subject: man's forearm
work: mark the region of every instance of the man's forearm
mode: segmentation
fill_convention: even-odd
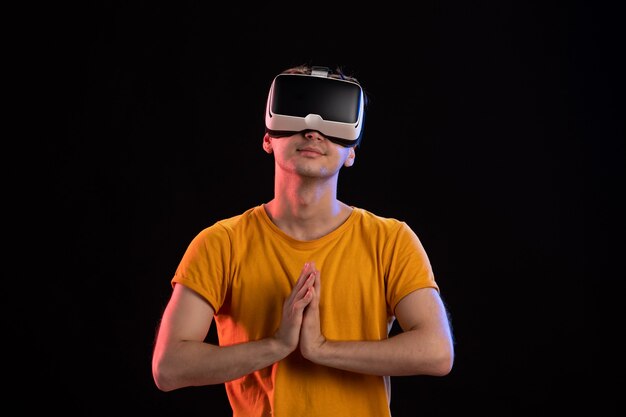
[[[313,352],[303,352],[306,358],[318,364],[354,372],[377,375],[399,376],[406,375],[445,375],[450,372],[452,365],[452,346],[449,338],[444,335],[440,337],[421,335],[419,331],[408,331],[380,341],[334,341],[328,340]]]
[[[167,352],[154,362],[153,370],[159,388],[164,391],[169,391],[188,386],[198,386],[225,383],[271,365],[282,359],[290,353],[288,349],[274,338],[267,338],[261,340],[223,347],[196,341],[189,341],[179,342],[172,352]]]

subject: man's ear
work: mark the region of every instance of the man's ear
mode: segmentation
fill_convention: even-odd
[[[349,149],[349,153],[348,156],[345,161],[344,164],[345,167],[349,167],[353,165],[356,157],[355,149],[356,147],[354,146]]]
[[[265,133],[265,134],[263,138],[263,149],[269,154],[271,154],[273,152],[272,148],[271,139],[268,133]]]

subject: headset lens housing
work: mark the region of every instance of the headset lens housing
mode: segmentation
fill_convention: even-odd
[[[278,135],[309,130],[317,130],[330,139],[344,146],[352,146],[358,143],[361,136],[364,109],[362,88],[356,83],[351,81],[313,75],[297,74],[280,74],[273,80],[268,99],[265,122],[267,131]]]

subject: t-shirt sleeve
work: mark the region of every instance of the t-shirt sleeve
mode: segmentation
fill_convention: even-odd
[[[223,304],[227,292],[230,273],[229,269],[231,254],[231,239],[227,229],[218,222],[202,231],[192,239],[181,260],[171,281],[172,286],[178,283],[190,288],[207,300],[217,314]]]
[[[439,291],[439,288],[435,280],[433,270],[424,247],[416,234],[405,222],[401,222],[394,239],[390,239],[389,249],[391,253],[388,273],[387,290],[387,301],[393,313],[397,304],[403,297],[416,290],[424,288],[433,288]]]

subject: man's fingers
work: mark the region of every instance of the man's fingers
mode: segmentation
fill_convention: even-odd
[[[295,293],[294,304],[297,304],[299,308],[300,306],[303,308],[310,302],[312,298],[315,279],[315,275],[311,273],[303,283],[302,287]]]
[[[318,278],[315,277],[320,274],[316,270],[313,261],[305,263],[295,286],[289,296],[287,301],[296,309],[302,309],[308,305],[314,297],[315,291],[311,291],[314,287]]]
[[[305,285],[306,282],[308,277],[312,271],[310,268],[310,263],[305,263],[305,264],[296,283],[295,288],[296,292]]]
[[[307,285],[308,279],[311,273],[315,271],[314,265],[313,261],[305,263],[298,279],[292,292],[292,294],[297,293],[304,287]]]

